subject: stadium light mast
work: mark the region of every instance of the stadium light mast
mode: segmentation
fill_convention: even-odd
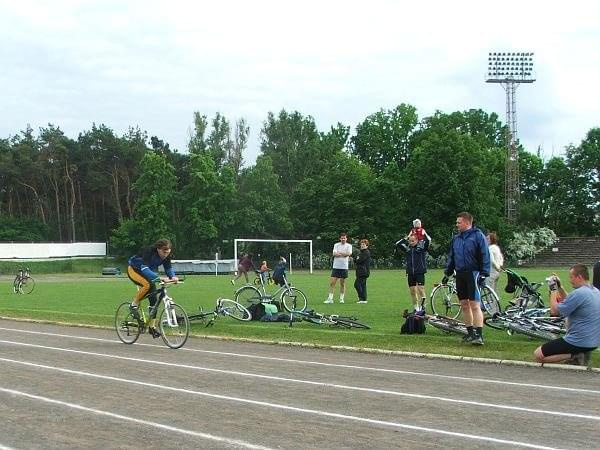
[[[506,138],[507,154],[505,176],[505,216],[508,222],[513,223],[517,220],[519,197],[519,172],[518,149],[516,103],[516,90],[519,83],[533,83],[535,79],[533,67],[533,52],[490,52],[488,58],[488,69],[486,79],[486,83],[498,83],[506,90],[506,120],[508,128],[508,134]]]

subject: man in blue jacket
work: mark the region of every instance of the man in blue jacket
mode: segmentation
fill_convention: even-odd
[[[473,217],[469,212],[462,212],[457,215],[456,226],[459,233],[453,238],[445,270],[444,284],[448,279],[456,271],[456,284],[457,294],[460,301],[463,318],[469,333],[462,339],[466,342],[470,342],[475,345],[483,345],[482,331],[483,327],[483,313],[481,309],[480,287],[484,284],[486,278],[490,273],[490,261],[488,245],[485,237],[482,231],[472,225]]]

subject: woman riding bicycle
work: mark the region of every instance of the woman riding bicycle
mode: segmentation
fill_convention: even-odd
[[[160,333],[156,328],[156,313],[158,308],[154,308],[158,301],[156,294],[156,290],[155,283],[159,281],[178,281],[171,264],[171,257],[172,243],[167,239],[160,239],[150,246],[141,249],[129,259],[127,273],[131,281],[136,284],[139,288],[134,299],[131,304],[130,309],[132,314],[136,319],[140,319],[139,309],[139,305],[142,299],[148,294],[150,305],[150,323],[148,331],[155,338],[159,337]],[[160,265],[162,265],[167,277],[160,277],[157,272]]]

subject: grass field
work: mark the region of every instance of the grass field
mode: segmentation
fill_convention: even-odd
[[[345,305],[337,303],[337,293],[333,305],[323,304],[328,292],[329,272],[295,273],[290,276],[295,285],[307,294],[310,309],[325,313],[357,316],[359,320],[371,326],[371,330],[345,330],[301,322],[291,327],[281,322],[265,323],[254,321],[245,324],[221,316],[212,328],[204,328],[201,324],[192,322],[192,333],[199,335],[209,335],[280,341],[294,341],[325,345],[361,347],[515,360],[533,361],[532,352],[541,342],[518,335],[509,336],[505,332],[484,328],[485,346],[477,347],[461,343],[459,335],[448,335],[430,326],[425,335],[401,335],[402,311],[411,307],[405,274],[395,270],[373,271],[368,283],[369,304],[356,304],[357,296],[352,286],[354,274],[350,276]],[[126,276],[114,277],[92,276],[88,273],[34,274],[37,286],[32,294],[16,295],[12,293],[12,276],[0,276],[0,315],[4,317],[33,319],[65,323],[91,325],[112,328],[115,309],[120,302],[131,299],[135,288]],[[205,309],[213,309],[217,297],[234,298],[229,276],[189,275],[183,284],[170,289],[170,295],[192,315],[201,306]],[[553,270],[521,269],[522,273],[532,281],[541,281]],[[442,278],[441,270],[431,270],[427,275],[427,292]],[[498,283],[504,305],[510,296],[503,292],[506,279],[503,275]],[[567,270],[558,270],[562,280],[568,280]],[[600,366],[600,358],[593,358],[593,366]]]

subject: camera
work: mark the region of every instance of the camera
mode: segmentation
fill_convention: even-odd
[[[558,283],[556,276],[550,276],[545,279],[550,290],[552,291],[557,289]]]

